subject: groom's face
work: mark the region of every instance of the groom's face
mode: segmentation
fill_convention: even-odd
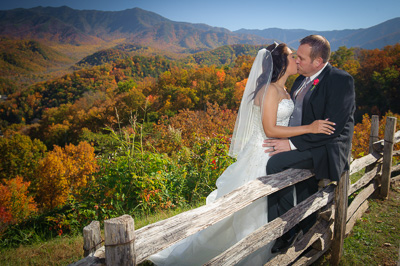
[[[318,60],[312,60],[310,56],[311,52],[311,46],[307,44],[302,44],[304,45],[300,45],[297,51],[297,57],[296,61],[297,65],[297,72],[302,75],[307,77],[311,76],[319,71],[319,64]]]

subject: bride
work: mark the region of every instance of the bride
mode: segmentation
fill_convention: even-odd
[[[289,120],[294,108],[294,104],[285,88],[285,84],[288,77],[297,73],[297,67],[294,55],[287,45],[274,43],[258,52],[250,72],[239,110],[231,143],[229,155],[237,157],[237,161],[228,167],[216,182],[217,189],[208,195],[206,203],[208,204],[250,181],[266,174],[266,165],[270,155],[264,152],[262,145],[264,138],[285,138],[310,133],[320,133],[329,134],[333,133],[333,123],[325,120],[318,120],[309,125],[294,127],[288,127]],[[153,255],[148,259],[157,265],[202,265],[229,248],[255,230],[268,222],[267,211],[267,198],[261,198],[248,206],[214,225],[189,237],[158,253]],[[238,264],[244,265],[262,265],[272,257],[270,250],[273,243],[272,242],[250,255]]]

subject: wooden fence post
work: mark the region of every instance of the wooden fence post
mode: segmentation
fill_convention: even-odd
[[[102,241],[101,239],[100,224],[98,221],[92,221],[89,225],[83,228],[83,233],[84,243],[83,247],[84,251],[84,257],[88,256],[91,253],[95,251],[99,248],[100,248]]]
[[[391,175],[392,159],[393,154],[394,138],[395,132],[397,119],[394,117],[387,117],[385,128],[384,143],[383,157],[381,182],[380,195],[382,198],[387,199],[389,194],[390,182]]]
[[[369,154],[370,154],[374,153],[375,149],[374,148],[373,143],[379,140],[379,116],[377,115],[372,115],[371,120],[371,125],[369,143]],[[365,167],[365,173],[367,173],[374,169],[376,167],[377,163],[376,162],[372,164]],[[377,191],[374,192],[376,198],[379,193],[378,189]]]
[[[338,183],[335,193],[335,200],[336,208],[335,212],[334,229],[334,238],[332,243],[331,262],[332,265],[338,265],[341,257],[342,256],[344,240],[345,235],[347,218],[348,198],[348,189],[349,175],[349,171],[345,171],[347,172],[343,173]]]
[[[373,115],[371,118],[371,127],[369,143],[369,152],[370,154],[374,152],[373,143],[379,140],[379,116],[377,115]]]
[[[107,220],[104,221],[105,239],[105,251],[106,265],[136,265],[136,257],[134,243],[135,239],[134,222],[133,218],[129,215],[124,215],[119,217]]]

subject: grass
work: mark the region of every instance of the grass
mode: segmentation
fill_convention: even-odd
[[[400,187],[397,187],[397,194],[393,190],[389,199],[385,201],[379,200],[370,201],[370,208],[357,224],[349,238],[346,239],[344,245],[344,255],[342,260],[345,265],[358,265],[362,264],[375,265],[397,265],[400,261],[399,255],[400,245]]]
[[[400,265],[400,185],[392,186],[388,200],[373,199],[369,201],[369,208],[363,216],[361,220],[357,221],[352,231],[344,241],[344,249],[342,257],[340,261],[340,265]],[[329,265],[330,255],[329,253],[320,258],[313,266],[325,265]]]
[[[0,265],[67,265],[79,260],[83,254],[83,236],[77,236],[75,237],[67,237],[57,238],[50,241],[29,246],[21,246],[15,249],[11,249],[1,250],[0,253],[1,258]]]
[[[384,201],[377,199],[370,200],[370,207],[364,215],[361,220],[357,222],[352,232],[344,241],[344,252],[339,265],[398,265],[400,261],[400,185],[391,187],[389,199]],[[66,265],[80,260],[83,256],[83,240],[82,236],[76,236],[70,237],[66,236],[56,238],[50,241],[29,246],[21,246],[15,249],[0,250],[0,265]],[[188,210],[203,205],[200,203],[195,206],[160,212],[150,216],[135,217],[135,227],[137,229],[160,220],[162,220]],[[314,266],[323,265],[329,265],[330,256],[328,252],[315,263]]]

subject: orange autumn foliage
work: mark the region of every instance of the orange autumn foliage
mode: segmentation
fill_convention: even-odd
[[[74,195],[79,193],[79,188],[86,186],[87,183],[92,174],[96,172],[98,167],[94,152],[94,148],[87,142],[82,142],[75,146],[71,143],[63,148],[54,145],[54,150],[48,153],[48,155],[39,163],[38,172],[38,183],[37,200],[41,207],[51,209],[55,207],[60,206],[66,202],[69,197],[73,197]]]
[[[222,87],[226,77],[226,75],[225,71],[221,69],[222,70],[217,70],[216,73],[217,79],[218,77],[218,82],[222,89]]]
[[[239,82],[238,81],[235,85],[234,96],[234,103],[238,106],[240,106],[241,101],[247,82],[247,78],[243,80]]]
[[[30,215],[37,212],[36,202],[35,204],[33,197],[28,195],[28,189],[30,185],[30,182],[24,182],[22,176],[18,176],[14,178],[9,180],[4,179],[2,184],[0,184],[0,233],[6,228],[8,224],[11,224],[20,222]]]
[[[155,127],[155,132],[160,137],[148,140],[156,147],[159,152],[171,152],[182,146],[192,147],[195,142],[201,138],[211,138],[221,134],[229,136],[232,134],[236,118],[236,112],[219,106],[218,104],[207,103],[207,107],[206,111],[191,111],[187,109],[181,111],[173,117],[169,118],[165,116],[161,118],[159,123]]]

